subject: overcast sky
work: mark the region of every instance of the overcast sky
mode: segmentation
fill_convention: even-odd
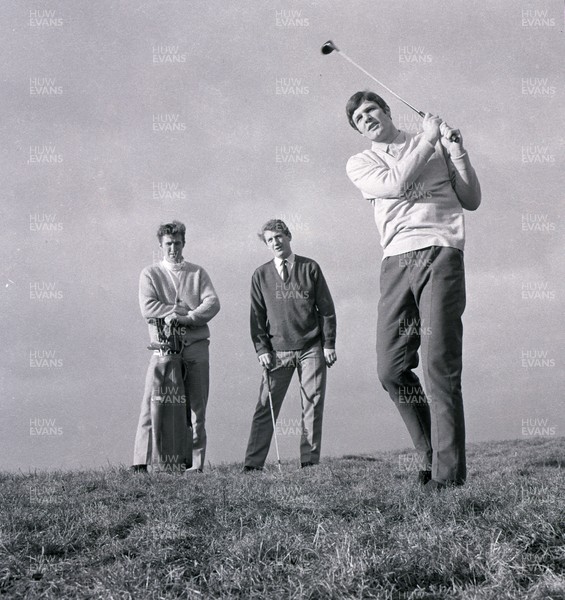
[[[415,131],[420,119],[336,54],[321,56],[320,46],[329,38],[361,65],[420,109],[433,112],[460,129],[484,191],[482,208],[466,215],[467,308],[464,317],[464,398],[469,442],[564,434],[563,382],[563,83],[564,27],[561,0],[538,2],[407,1],[289,2],[198,0],[88,2],[28,0],[3,2],[0,35],[2,55],[2,212],[7,232],[2,238],[2,307],[3,323],[1,469],[74,468],[130,463],[146,368],[149,358],[147,328],[139,312],[137,290],[139,271],[159,258],[155,234],[160,222],[177,218],[188,224],[185,258],[206,268],[220,297],[223,309],[211,323],[211,390],[208,413],[208,458],[213,464],[243,460],[261,373],[248,332],[249,288],[252,271],[271,256],[254,234],[269,217],[284,218],[293,233],[293,251],[319,261],[334,297],[338,319],[337,364],[329,373],[322,454],[335,456],[411,446],[400,416],[377,380],[374,348],[381,250],[371,208],[344,173],[347,158],[368,146],[347,124],[343,107],[351,94],[367,87],[383,94],[399,127]],[[283,459],[298,459],[299,391],[294,381],[283,407],[279,442]]]

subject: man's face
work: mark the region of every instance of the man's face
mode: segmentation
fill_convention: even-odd
[[[272,252],[274,256],[283,259],[288,257],[292,253],[291,246],[291,239],[284,233],[280,231],[274,231],[266,230],[263,235],[267,246]]]
[[[175,263],[182,261],[182,250],[185,244],[183,242],[181,234],[175,234],[173,235],[164,235],[161,239],[160,245],[163,251],[164,257],[168,262]]]
[[[390,114],[383,109],[375,102],[369,101],[365,101],[356,109],[352,116],[353,121],[360,133],[371,141],[389,143],[393,141],[398,132],[392,121]]]

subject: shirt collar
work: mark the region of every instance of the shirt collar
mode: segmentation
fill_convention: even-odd
[[[295,255],[296,254],[292,253],[285,259],[289,268],[293,266],[295,259]],[[277,268],[282,268],[282,262],[284,260],[278,257],[274,257],[275,264]]]
[[[377,151],[388,152],[390,145],[403,144],[406,140],[406,135],[404,131],[398,130],[396,137],[390,143],[378,142],[372,142],[372,150]]]

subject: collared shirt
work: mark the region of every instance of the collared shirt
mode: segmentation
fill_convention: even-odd
[[[289,276],[290,276],[295,260],[295,254],[291,253],[286,259],[286,263]],[[282,279],[283,259],[276,257],[274,259],[275,266]]]
[[[385,152],[391,156],[397,158],[404,145],[406,141],[406,136],[403,131],[397,130],[397,134],[393,141],[389,143],[377,142],[372,142],[372,149],[375,151],[380,151]]]

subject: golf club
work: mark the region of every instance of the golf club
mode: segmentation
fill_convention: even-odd
[[[401,97],[358,64],[350,58],[342,51],[330,40],[322,45],[321,50],[322,54],[326,55],[335,51],[345,59],[386,90],[395,97],[422,117],[425,117],[425,113],[417,109]],[[459,137],[453,133],[449,141],[455,142],[459,141]]]
[[[281,464],[278,443],[276,427],[276,422],[272,400],[270,377],[269,370],[265,367],[264,369],[266,378],[268,394],[269,401],[272,420],[277,458],[279,472],[281,472]]]

